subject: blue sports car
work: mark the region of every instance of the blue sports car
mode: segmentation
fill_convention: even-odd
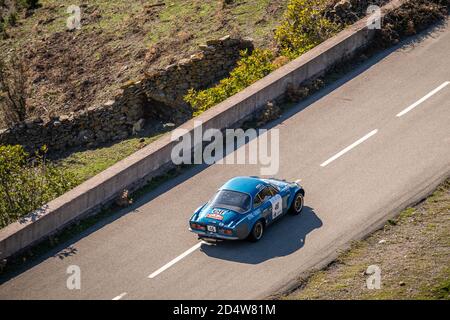
[[[235,177],[222,186],[211,200],[197,209],[189,221],[190,231],[197,233],[200,238],[224,239],[229,240],[248,239],[255,242],[262,238],[265,228],[288,212],[299,215],[303,208],[305,192],[301,185],[297,182],[293,183],[275,179],[264,179],[256,177]]]

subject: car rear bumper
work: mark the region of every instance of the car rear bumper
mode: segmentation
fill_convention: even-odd
[[[230,236],[214,233],[205,232],[197,230],[192,230],[194,229],[189,228],[189,231],[195,233],[201,237],[208,238],[216,239],[229,240],[239,240],[240,238],[236,236]]]

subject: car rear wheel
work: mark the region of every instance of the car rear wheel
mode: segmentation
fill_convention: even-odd
[[[253,228],[251,231],[248,239],[253,242],[259,241],[262,237],[264,232],[264,225],[262,221],[257,221],[253,227]]]
[[[303,209],[304,201],[304,199],[302,193],[298,192],[295,196],[291,207],[291,213],[295,215],[296,215],[300,214]]]

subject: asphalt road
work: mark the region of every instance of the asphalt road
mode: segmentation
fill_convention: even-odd
[[[278,177],[293,180],[301,178],[307,193],[304,213],[300,216],[287,216],[267,230],[263,239],[259,243],[231,242],[212,245],[200,243],[187,229],[187,222],[193,210],[209,198],[218,187],[230,178],[239,175],[259,175],[259,167],[252,165],[215,165],[208,167],[196,167],[141,198],[132,208],[118,213],[11,277],[1,280],[0,299],[219,299],[262,298],[287,285],[302,272],[328,260],[353,239],[361,237],[406,205],[422,197],[450,172],[450,85],[445,85],[450,79],[450,27],[428,35],[419,43],[398,48],[374,57],[358,69],[293,109],[270,127],[280,131],[280,171]],[[67,290],[67,268],[75,264],[81,269],[81,290]],[[409,111],[398,116],[404,110]]]

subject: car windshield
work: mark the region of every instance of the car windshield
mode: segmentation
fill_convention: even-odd
[[[243,213],[249,210],[250,208],[251,199],[249,195],[244,193],[234,191],[226,190],[220,190],[214,197],[211,201],[210,204],[211,207],[216,207],[228,209],[233,210],[240,213]]]

